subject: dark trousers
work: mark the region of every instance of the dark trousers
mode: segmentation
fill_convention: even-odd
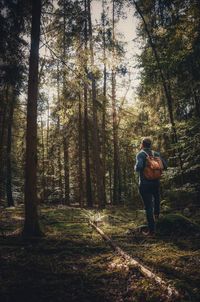
[[[160,211],[160,198],[159,185],[157,184],[140,184],[139,189],[139,191],[143,201],[146,213],[146,216],[149,229],[150,232],[154,232],[155,230],[155,224],[154,215],[159,215]]]

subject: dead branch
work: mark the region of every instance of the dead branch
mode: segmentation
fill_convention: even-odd
[[[173,299],[171,298],[176,298],[180,297],[180,295],[178,291],[172,286],[167,284],[168,283],[151,271],[143,265],[129,255],[125,252],[119,247],[98,227],[93,222],[89,221],[89,224],[101,235],[104,240],[108,242],[108,243],[118,254],[120,256],[124,259],[131,265],[132,265],[140,270],[139,271],[143,274],[142,275],[150,279],[155,281],[158,285],[162,287],[164,291],[166,291],[168,298]]]

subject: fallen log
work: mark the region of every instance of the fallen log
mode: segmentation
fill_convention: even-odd
[[[132,257],[125,252],[113,242],[111,238],[109,238],[96,224],[89,220],[89,224],[101,235],[104,240],[108,242],[108,243],[117,253],[120,256],[130,264],[128,265],[132,265],[137,268],[138,268],[142,275],[154,281],[160,286],[164,289],[163,290],[167,293],[168,298],[173,299],[169,301],[176,301],[174,300],[181,297],[181,296],[179,292],[172,286],[170,285],[165,281],[142,264],[140,263]]]
[[[15,236],[20,234],[22,230],[21,226],[20,228],[17,228],[16,230],[7,232],[2,230],[1,231],[1,236],[0,237],[5,238]]]

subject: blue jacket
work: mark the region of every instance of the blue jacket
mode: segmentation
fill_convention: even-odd
[[[151,149],[147,148],[146,148],[142,150],[136,155],[136,158],[135,171],[139,173],[139,184],[141,185],[146,184],[159,185],[160,182],[159,179],[153,180],[149,180],[144,178],[143,171],[145,167],[146,163],[146,159],[147,155],[142,151],[144,150],[147,154],[151,155],[152,153]],[[163,163],[164,169],[167,169],[167,164],[165,160],[160,156],[159,152],[157,152],[153,151],[155,157],[160,157]]]

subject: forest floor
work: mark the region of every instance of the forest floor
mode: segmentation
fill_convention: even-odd
[[[5,302],[48,302],[85,302],[104,302],[108,301],[119,302],[147,302],[168,301],[161,288],[152,281],[142,276],[137,269],[126,264],[88,223],[88,219],[98,220],[100,228],[119,246],[130,255],[145,265],[176,288],[182,295],[180,301],[200,301],[200,272],[199,268],[200,262],[200,254],[199,250],[200,240],[194,236],[158,235],[155,239],[147,238],[141,234],[133,235],[132,230],[145,221],[143,212],[123,207],[106,209],[100,212],[83,210],[61,206],[49,207],[45,206],[41,208],[40,220],[46,236],[39,239],[26,240],[19,236],[11,236],[11,232],[23,225],[23,209],[21,205],[15,208],[2,209],[0,224],[1,229],[0,240],[0,301]]]

